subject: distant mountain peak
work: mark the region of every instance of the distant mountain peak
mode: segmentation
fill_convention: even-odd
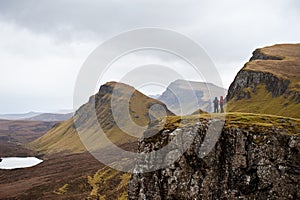
[[[217,86],[211,83],[192,81],[188,81],[179,79],[171,83],[158,99],[159,100],[166,104],[169,109],[177,115],[187,115],[191,114],[200,109],[207,112],[212,112],[212,102],[215,97],[225,96],[227,92],[226,89]]]
[[[36,149],[44,153],[69,152],[81,152],[86,150],[78,135],[79,133],[81,138],[87,138],[89,145],[87,150],[93,150],[101,148],[106,148],[109,144],[105,143],[105,137],[108,137],[113,144],[120,145],[135,142],[138,138],[142,136],[143,132],[136,132],[131,126],[131,122],[134,122],[137,126],[145,127],[152,121],[164,115],[174,115],[163,103],[155,99],[150,98],[140,92],[133,87],[123,83],[113,82],[108,82],[101,86],[97,94],[91,96],[88,102],[80,107],[75,113],[73,118],[56,126],[45,135],[32,143],[31,144],[32,148]],[[129,130],[129,133],[125,132],[119,127],[120,125]],[[99,130],[99,124],[105,135]],[[96,112],[96,119],[92,118],[94,117],[93,112]],[[77,132],[76,128],[81,130],[83,131]],[[122,116],[127,114],[125,113],[129,113],[129,116]]]

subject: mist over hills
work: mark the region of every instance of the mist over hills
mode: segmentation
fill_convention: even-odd
[[[47,113],[35,112],[31,112],[20,114],[0,114],[0,119],[9,120],[17,120],[34,121],[54,121],[58,122],[60,121],[64,121],[72,117],[73,115],[73,113],[72,112],[64,113],[64,111],[60,112],[62,113]]]
[[[61,121],[65,121],[69,119],[73,116],[73,113],[62,114],[50,113],[44,113],[28,118],[23,119],[25,120],[34,121],[54,121],[58,122]]]
[[[42,113],[36,112],[27,112],[29,113],[17,114],[0,114],[0,119],[13,120],[24,119],[34,117],[41,114]]]
[[[212,102],[215,97],[221,98],[219,97],[221,96],[225,97],[227,90],[211,83],[191,81],[181,80],[176,80],[170,84],[164,92],[157,99],[166,104],[169,109],[177,115],[189,115],[193,113],[197,110],[200,109],[207,112],[212,112]]]

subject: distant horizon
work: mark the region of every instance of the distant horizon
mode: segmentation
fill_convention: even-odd
[[[1,111],[0,115],[7,115],[20,114],[37,113],[42,114],[47,113],[64,114],[65,114],[65,111],[70,111],[69,113],[77,111],[72,108],[65,108],[67,109],[63,109],[45,110],[33,110],[35,109],[25,111],[17,112],[12,112],[2,113]],[[162,90],[161,91],[161,92],[154,93],[145,92],[148,90],[141,90],[138,88],[134,88],[137,90],[140,92],[141,92],[147,96],[153,96],[162,95],[162,94],[166,89],[167,87]],[[207,82],[200,80],[198,81],[193,79],[189,80],[179,79],[175,79],[177,80],[172,81],[168,86],[173,82],[182,80],[185,81],[203,83],[212,84],[222,88],[222,87],[217,85],[213,83]],[[103,85],[107,83],[110,82],[117,82],[119,81],[112,80],[111,81],[107,81],[106,83],[102,84]],[[123,83],[133,87],[135,87],[126,83],[125,83]],[[91,96],[97,93],[95,90],[95,93],[90,95]],[[226,90],[228,90],[228,88],[223,88]],[[87,98],[87,101],[83,103],[85,103],[89,100]],[[100,89],[100,85],[98,88]]]
[[[52,111],[50,110],[46,111],[48,110],[41,111],[31,110],[23,112],[14,112],[0,113],[0,115],[17,115],[28,114],[32,113],[41,114],[66,114],[74,112],[73,109],[62,109],[60,110],[52,110]],[[66,112],[61,112],[65,110],[66,110]],[[71,112],[68,112],[69,111]]]

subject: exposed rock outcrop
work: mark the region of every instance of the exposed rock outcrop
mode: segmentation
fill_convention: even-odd
[[[281,44],[267,47],[255,50],[252,57],[250,59],[238,73],[231,85],[230,85],[226,99],[228,103],[227,111],[232,112],[243,112],[258,113],[278,115],[300,118],[300,44]]]
[[[135,200],[148,199],[215,199],[300,199],[300,135],[291,135],[286,131],[294,122],[289,122],[286,127],[280,127],[275,125],[271,127],[259,125],[247,125],[241,128],[226,123],[218,141],[211,152],[206,156],[201,159],[199,151],[205,137],[208,126],[213,120],[205,120],[196,124],[192,124],[176,129],[165,128],[158,134],[150,139],[144,139],[140,144],[140,151],[145,153],[153,151],[166,145],[176,134],[184,132],[188,133],[188,137],[176,142],[178,146],[183,145],[188,138],[193,138],[192,144],[175,163],[164,169],[157,170],[153,172],[134,174],[129,185],[129,199]],[[138,170],[148,169],[155,165],[151,159],[142,161],[137,166]],[[173,146],[167,156],[161,158],[163,162],[167,162],[173,155],[176,150]],[[280,119],[284,121],[287,119]]]
[[[255,60],[283,60],[283,57],[271,55],[268,55],[262,52],[261,49],[256,49],[253,53],[253,55],[250,59],[250,61]]]
[[[234,98],[238,99],[237,100],[245,98],[247,99],[251,98],[251,94],[250,91],[255,92],[256,91],[256,87],[261,84],[265,84],[266,85],[265,89],[269,92],[271,92],[273,97],[277,97],[283,94],[287,91],[290,81],[286,79],[279,78],[271,73],[247,70],[241,70],[237,75],[234,81],[230,86],[227,97],[227,101],[229,101]]]
[[[272,114],[299,118],[300,102],[299,98],[300,88],[300,44],[282,45],[276,45],[256,50],[250,60],[237,75],[228,92],[227,98],[229,111],[252,113],[261,113],[255,114],[227,113],[226,122],[216,143],[208,154],[201,152],[202,145],[206,143],[204,138],[209,137],[207,131],[210,124],[215,123],[216,119],[207,118],[197,123],[192,123],[192,119],[184,118],[188,122],[182,127],[177,128],[178,121],[173,120],[173,124],[160,129],[154,127],[158,126],[152,123],[144,134],[145,138],[140,142],[139,151],[144,154],[155,151],[164,147],[168,147],[168,153],[164,155],[155,154],[137,162],[135,172],[144,172],[133,175],[129,185],[129,199],[135,200],[142,199],[281,199],[300,199],[300,121],[292,118],[270,116],[264,114]],[[177,156],[179,152],[181,156],[173,163],[162,169],[154,170],[156,165],[155,160],[163,163],[167,163]],[[175,140],[176,145],[167,146],[178,133],[185,136]],[[189,140],[193,141],[186,151],[182,151],[182,147],[187,145]],[[147,136],[152,135],[151,130],[160,130],[158,134],[149,138]]]

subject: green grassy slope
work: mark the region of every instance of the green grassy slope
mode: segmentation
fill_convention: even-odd
[[[299,118],[300,116],[300,103],[297,103],[291,100],[290,97],[281,95],[282,96],[276,97],[272,97],[271,93],[266,91],[265,86],[264,84],[259,84],[261,85],[258,85],[255,92],[250,91],[251,97],[250,99],[231,100],[227,106],[227,111],[255,113],[266,114],[266,113],[274,115],[288,116],[290,117]]]
[[[76,120],[76,125],[80,124],[81,134],[80,136],[86,140],[89,144],[89,150],[94,149],[104,148],[109,145],[105,140],[106,137],[112,142],[117,145],[120,145],[137,141],[138,137],[142,136],[142,132],[134,135],[130,135],[126,132],[120,129],[116,123],[112,114],[111,102],[112,98],[112,91],[116,92],[117,96],[115,100],[117,105],[116,112],[121,119],[119,123],[123,124],[126,129],[133,132],[134,129],[129,121],[123,120],[125,113],[125,109],[129,110],[130,118],[136,124],[143,126],[147,126],[152,118],[157,118],[164,115],[162,109],[153,109],[149,114],[149,109],[154,105],[158,105],[164,108],[169,116],[174,114],[168,111],[165,105],[157,100],[148,97],[129,86],[121,83],[109,82],[101,87],[98,93],[90,98],[89,102],[84,105],[77,111],[72,119],[61,123],[56,126],[43,136],[30,144],[29,147],[38,151],[44,154],[63,152],[68,153],[76,153],[86,151],[75,128],[74,120]],[[94,119],[90,116],[94,108],[96,111],[97,119]],[[98,121],[105,135],[100,132],[97,122]],[[126,101],[127,97],[129,97],[129,109]]]
[[[37,151],[43,154],[52,153],[64,152],[67,153],[67,152],[78,153],[86,151],[86,150],[82,143],[81,142],[76,130],[73,125],[73,118],[70,119],[64,122],[59,123],[43,136],[34,141],[28,145],[28,147]]]

